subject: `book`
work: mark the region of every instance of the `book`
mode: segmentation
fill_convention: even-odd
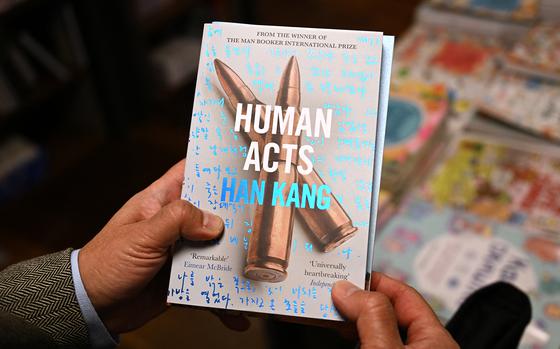
[[[475,103],[488,80],[488,76],[495,70],[495,56],[502,51],[502,45],[499,39],[460,32],[453,32],[444,27],[419,24],[414,26],[400,39],[396,49],[395,72],[392,84],[397,84],[401,81],[410,80],[443,85],[448,93],[449,115],[446,122],[448,130],[453,133],[463,128],[473,116],[475,111]]]
[[[488,83],[484,94],[478,99],[478,109],[485,115],[536,135],[556,142],[560,141],[560,83],[549,80],[510,71],[500,70],[494,74]]]
[[[539,0],[502,0],[498,1],[494,0],[430,0],[429,3],[433,6],[477,16],[489,17],[493,19],[516,21],[533,21],[537,19],[539,14]]]
[[[388,223],[380,233],[376,242],[374,258],[376,269],[413,286],[423,295],[443,322],[448,321],[460,305],[472,292],[494,282],[503,281],[511,283],[526,293],[530,299],[532,310],[532,319],[521,340],[520,349],[557,349],[560,345],[560,290],[560,244],[528,233],[519,225],[484,218],[450,206],[439,206],[423,199],[418,195],[414,195]]]
[[[484,136],[466,134],[458,138],[446,157],[430,176],[421,189],[422,197],[438,207],[454,207],[490,219],[519,226],[525,230],[540,235],[547,236],[551,239],[560,241],[560,157],[554,155],[559,153],[560,148],[556,146],[547,146],[516,140],[510,141],[496,137],[489,138]]]
[[[383,163],[382,187],[393,194],[393,199],[397,200],[412,184],[413,180],[419,178],[419,174],[429,161],[438,145],[444,142],[445,134],[445,123],[449,108],[448,93],[444,85],[439,83],[430,84],[410,79],[406,79],[402,81],[396,79],[391,86],[391,96],[389,101]]]
[[[557,2],[559,1],[553,0],[541,0],[540,12],[540,16],[541,20],[546,22],[551,21],[557,21],[560,16],[560,3]]]
[[[509,42],[514,42],[528,31],[534,23],[534,21],[524,21],[498,20],[489,16],[480,16],[474,15],[460,11],[448,11],[445,7],[432,5],[430,2],[422,2],[417,9],[415,15],[416,24],[432,26],[444,27],[451,31],[467,33],[471,35],[475,35],[487,37],[491,37]]]
[[[333,305],[330,293],[334,282],[345,279],[365,288],[369,285],[381,170],[393,46],[393,37],[376,32],[248,25],[215,22],[204,26],[192,117],[182,198],[201,208],[216,213],[225,220],[225,233],[219,241],[199,247],[188,241],[178,242],[174,252],[168,295],[168,303],[313,319],[342,320]]]
[[[396,210],[397,206],[394,201],[393,196],[388,190],[380,189],[378,200],[378,206],[376,224],[376,230],[382,229],[384,225],[388,222]]]
[[[501,128],[491,131],[484,122],[484,133],[463,133],[453,141],[440,163],[420,186],[408,194],[399,210],[383,225],[376,242],[374,261],[376,269],[409,284],[418,289],[443,321],[447,321],[468,295],[480,288],[499,280],[510,282],[528,294],[533,308],[533,319],[525,331],[520,348],[558,349],[560,338],[554,335],[560,330],[560,288],[558,284],[560,277],[560,223],[559,219],[560,157],[555,156],[560,148],[549,144],[532,141],[525,135]]]
[[[442,124],[447,113],[448,103],[447,92],[443,84],[427,84],[416,81],[409,80],[401,84],[393,83],[391,97],[389,102],[388,121],[385,140],[384,159],[402,164],[410,157],[418,153],[435,132]]]
[[[553,80],[556,82],[560,82],[560,25],[547,22],[539,24],[534,27],[519,40],[515,43],[511,49],[503,55],[503,59],[506,69],[523,73],[531,77],[539,77],[545,80]]]
[[[489,117],[486,114],[478,113],[469,123],[465,129],[465,132],[474,133],[488,137],[497,137],[503,139],[507,139],[510,141],[519,141],[526,144],[550,146],[551,142],[545,138],[537,137],[533,134],[527,132],[521,128],[509,127],[499,120],[495,118]]]

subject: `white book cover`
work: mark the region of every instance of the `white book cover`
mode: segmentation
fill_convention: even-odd
[[[226,229],[219,240],[204,244],[181,241],[175,247],[167,302],[177,304],[320,319],[341,320],[331,301],[331,287],[338,280],[347,280],[366,288],[371,265],[386,113],[394,38],[379,32],[260,26],[216,22],[205,25],[204,29],[190,130],[182,198],[223,218]]]

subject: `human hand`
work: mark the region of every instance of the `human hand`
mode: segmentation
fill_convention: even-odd
[[[362,349],[393,348],[430,349],[459,349],[458,345],[442,325],[422,296],[411,287],[380,273],[374,273],[371,282],[371,291],[365,291],[346,281],[337,282],[332,291],[332,297],[335,305],[342,316],[356,324]],[[399,333],[399,327],[406,330],[406,340],[404,344]]]
[[[97,235],[79,251],[79,267],[83,283],[91,302],[109,331],[114,334],[128,331],[137,328],[165,310],[167,289],[170,269],[170,250],[175,241],[181,237],[188,240],[211,240],[220,237],[224,229],[224,224],[221,218],[208,212],[200,210],[188,202],[180,199],[185,162],[181,161],[172,168],[163,176],[148,187],[134,196],[117,212]],[[236,327],[235,319],[221,318],[230,327]],[[236,326],[241,329],[246,326],[241,318],[242,324]]]

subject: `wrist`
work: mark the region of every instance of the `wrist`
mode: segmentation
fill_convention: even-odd
[[[97,311],[94,307],[85,289],[81,274],[79,263],[79,257],[81,253],[81,250],[74,250],[71,255],[72,276],[77,300],[83,317],[87,325],[91,348],[111,348],[116,346],[119,340],[118,337],[109,332],[110,330],[101,319]]]
[[[112,302],[105,292],[107,288],[104,284],[105,279],[98,268],[99,264],[91,254],[87,246],[86,246],[80,250],[78,257],[78,262],[83,285],[89,299],[93,307],[101,320],[109,332],[112,334],[118,333],[114,324],[111,314]]]

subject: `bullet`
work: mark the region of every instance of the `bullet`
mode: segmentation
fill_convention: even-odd
[[[330,195],[330,206],[327,210],[323,210],[307,208],[299,208],[297,211],[304,224],[314,236],[319,243],[324,252],[329,252],[350,239],[355,235],[357,228],[353,226],[351,219],[342,206],[332,193]],[[300,187],[303,184],[320,186],[326,184],[314,169],[309,175],[299,177]]]
[[[238,103],[245,105],[251,104],[255,105],[264,103],[260,102],[249,88],[235,72],[227,65],[218,59],[214,59],[214,64],[219,81],[228,99],[231,108],[235,110]],[[259,144],[259,150],[261,150],[264,145],[264,137],[257,133],[256,133],[252,127],[250,131],[247,135],[252,141],[257,141]],[[245,121],[243,120],[241,125],[241,129],[245,129]],[[254,114],[255,107],[253,111]]]
[[[255,213],[253,228],[248,246],[247,263],[244,271],[246,277],[254,280],[272,282],[280,282],[286,278],[290,252],[294,218],[294,206],[287,206],[257,205]],[[270,160],[278,162],[278,170],[272,173],[261,171],[259,175],[259,181],[265,181],[265,202],[272,202],[273,186],[275,182],[286,183],[283,195],[287,195],[292,184],[297,183],[298,175],[295,165],[297,165],[297,155],[288,159],[285,152],[281,150],[279,154],[272,155]],[[282,75],[277,96],[276,105],[281,106],[284,110],[289,107],[300,108],[300,81],[299,70],[296,58],[292,57],[289,61]],[[286,134],[273,134],[269,131],[265,137],[265,144],[272,142],[280,145],[285,144],[300,144],[300,137]],[[299,119],[299,113],[296,112],[295,125]],[[289,173],[284,170],[291,166]]]
[[[329,210],[307,209],[298,208],[298,214],[302,219],[304,224],[314,236],[322,249],[326,252],[330,251],[346,241],[353,237],[357,230],[354,226],[350,218],[342,206],[331,192],[330,199],[331,204]],[[265,104],[260,102],[243,81],[232,69],[219,59],[215,59],[214,63],[219,81],[227,97],[231,108],[235,110],[238,103],[247,104]],[[304,183],[310,186],[315,185],[318,187],[325,183],[315,170],[311,174],[304,176],[299,176],[298,180],[301,186]],[[251,132],[246,135],[250,141],[255,141],[259,142],[260,150],[266,142],[263,136],[255,132],[251,128]],[[281,102],[290,94],[286,92],[296,89],[300,90],[298,86],[287,86],[283,88],[282,95],[277,95],[277,100]],[[296,66],[298,62],[293,59]],[[293,77],[290,81],[296,81]],[[244,129],[244,123],[240,127]]]

